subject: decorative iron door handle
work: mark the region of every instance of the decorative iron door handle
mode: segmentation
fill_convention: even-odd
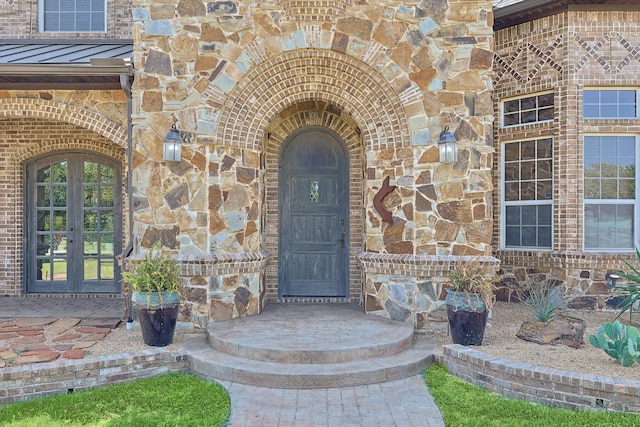
[[[341,233],[340,238],[338,241],[340,243],[340,247],[343,248],[345,247],[345,233]]]

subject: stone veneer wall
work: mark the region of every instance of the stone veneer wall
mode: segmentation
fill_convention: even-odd
[[[640,381],[578,373],[537,366],[492,356],[472,348],[459,345],[445,345],[440,361],[446,365],[450,373],[484,389],[508,398],[523,400],[553,407],[559,407],[575,410],[601,410],[621,412],[640,413]]]
[[[408,260],[416,265],[382,280],[375,271],[395,262],[395,255],[419,256],[423,260],[436,256],[488,256],[491,252],[491,170],[493,149],[489,142],[493,117],[491,94],[492,34],[492,1],[429,0],[408,2],[384,1],[366,3],[309,1],[295,4],[274,0],[257,2],[183,0],[171,1],[135,0],[133,6],[134,63],[137,68],[133,90],[134,122],[134,233],[138,252],[160,239],[168,252],[208,266],[185,286],[197,289],[198,301],[190,310],[220,321],[218,312],[229,318],[259,312],[264,301],[277,301],[278,229],[278,202],[277,161],[281,144],[289,134],[307,125],[323,125],[337,132],[347,144],[350,156],[349,232],[350,282],[348,300],[365,304],[363,281],[398,280],[414,284],[430,280],[428,261]],[[181,163],[162,162],[162,140],[175,121],[185,138]],[[456,164],[439,164],[437,139],[446,125],[458,138],[460,161]],[[384,200],[393,217],[393,224],[382,223],[372,201],[387,175],[398,188]],[[210,274],[230,261],[227,256],[235,255],[234,268],[247,260],[246,271],[240,266],[237,277],[226,281]],[[439,296],[443,277],[433,281],[436,289],[423,297]],[[379,315],[394,316],[397,311],[375,308]],[[387,301],[388,293],[376,291],[375,297]],[[254,270],[264,261],[264,275]],[[257,300],[249,309],[241,302]],[[260,281],[257,290],[252,283],[256,276]]]
[[[21,295],[23,287],[23,184],[25,164],[38,156],[59,151],[77,150],[98,153],[121,161],[123,176],[126,170],[125,164],[126,130],[126,105],[122,91],[92,91],[88,92],[66,91],[43,91],[37,92],[15,91],[0,91],[0,125],[2,129],[2,144],[0,148],[0,227],[0,263],[3,267],[0,271],[0,295]],[[125,196],[123,210],[125,223],[128,209]]]
[[[624,260],[634,262],[636,256],[632,253],[583,252],[583,135],[598,132],[632,134],[640,134],[640,119],[582,120],[582,92],[585,87],[601,87],[616,86],[637,88],[639,83],[640,61],[637,51],[640,47],[640,11],[637,6],[618,6],[619,10],[613,10],[616,6],[571,6],[566,12],[499,30],[495,34],[495,76],[494,85],[495,113],[494,144],[496,151],[493,167],[493,179],[497,184],[494,193],[494,255],[501,260],[504,277],[499,298],[512,301],[515,289],[520,287],[530,278],[559,280],[568,286],[573,308],[601,308],[615,305],[619,299],[605,285],[605,275],[607,271],[626,268]],[[554,190],[553,251],[505,249],[500,240],[502,184],[502,145],[506,142],[552,136],[554,147]],[[501,103],[503,99],[537,93],[553,90],[555,101],[554,121],[504,128],[500,126]]]

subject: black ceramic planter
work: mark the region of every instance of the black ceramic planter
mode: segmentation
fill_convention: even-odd
[[[476,294],[468,294],[463,292],[459,292],[449,289],[447,292],[446,301],[448,320],[453,343],[467,346],[472,345],[481,346],[488,316],[488,312],[480,295]]]
[[[464,310],[455,311],[448,307],[447,310],[449,325],[453,343],[467,346],[472,345],[480,346],[482,344],[488,313],[487,311],[479,312],[462,311]]]
[[[169,307],[152,309],[138,307],[138,317],[140,322],[144,344],[151,346],[166,346],[172,343],[178,315],[178,306],[167,308]]]
[[[176,294],[167,294],[163,296],[162,305],[156,292],[149,295],[139,293],[134,295],[134,301],[136,305],[144,343],[150,346],[166,346],[172,343],[179,311],[179,296]]]

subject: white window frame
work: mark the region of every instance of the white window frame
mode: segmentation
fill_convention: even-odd
[[[582,242],[582,248],[584,252],[594,253],[595,252],[605,252],[626,253],[634,251],[639,242],[640,232],[640,209],[638,205],[640,190],[640,173],[638,173],[638,166],[640,166],[640,135],[633,133],[611,133],[598,132],[585,134],[584,133],[582,141],[583,159],[584,159],[584,138],[592,136],[633,136],[635,140],[636,171],[635,182],[635,199],[588,199],[584,197],[584,160],[581,166],[582,170],[583,186],[580,190],[583,196],[582,210],[583,224],[582,231],[583,235]],[[632,247],[628,248],[585,248],[586,232],[585,208],[587,204],[628,204],[634,206],[633,221],[633,234]]]
[[[543,92],[531,93],[515,97],[505,98],[500,101],[500,127],[505,128],[512,128],[518,126],[525,126],[542,123],[547,123],[555,121],[553,117],[550,119],[524,123],[520,123],[509,125],[505,125],[505,103],[511,101],[542,96],[545,95],[552,94],[554,97],[553,107],[555,116],[556,99],[554,91],[545,91]],[[540,107],[535,107],[537,111]],[[529,111],[528,109],[523,111]]]
[[[104,3],[104,29],[101,31],[78,31],[80,30],[65,31],[55,30],[57,31],[49,30],[45,30],[45,2],[48,0],[38,0],[38,23],[40,33],[77,33],[88,34],[92,33],[99,34],[103,34],[107,32],[108,0],[102,0]],[[75,10],[74,13],[78,13]]]
[[[584,86],[582,96],[583,120],[606,120],[610,119],[623,120],[631,120],[635,119],[640,118],[640,90],[636,87],[627,87],[623,86],[617,87],[596,87],[585,87]],[[633,117],[599,116],[597,117],[584,117],[585,93],[588,91],[635,91],[635,103],[636,115]]]
[[[506,145],[510,143],[518,143],[538,140],[551,139],[553,154],[555,151],[555,140],[553,136],[543,136],[545,135],[533,138],[527,138],[505,141],[501,145],[501,190],[500,239],[500,248],[503,250],[514,250],[518,251],[523,250],[534,252],[546,252],[553,251],[555,230],[554,226],[555,222],[554,212],[555,206],[553,195],[551,199],[545,200],[506,201],[506,169],[505,165],[506,159]],[[539,206],[542,205],[551,205],[551,243],[550,247],[514,246],[506,246],[506,240],[507,216],[506,214],[507,206]],[[555,193],[555,159],[552,153],[552,165],[553,167],[552,176],[552,189]]]

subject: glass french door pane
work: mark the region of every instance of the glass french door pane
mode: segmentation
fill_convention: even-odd
[[[84,207],[98,207],[98,191],[99,187],[95,185],[84,185]]]
[[[99,280],[98,271],[98,262],[97,258],[88,258],[84,257],[84,280]]]
[[[101,183],[111,183],[115,182],[115,170],[112,168],[102,165],[101,164],[100,173],[100,179]]]
[[[114,258],[100,258],[100,279],[105,280],[114,279],[115,275],[115,262]]]
[[[53,178],[52,183],[67,183],[67,173],[68,175],[67,166],[67,162],[63,161],[53,165]]]
[[[100,252],[101,256],[111,257],[115,256],[114,245],[114,234],[107,234],[105,233],[100,235]]]
[[[84,239],[84,255],[98,255],[98,234],[84,234],[83,241]]]
[[[113,231],[115,225],[114,214],[111,210],[111,212],[107,211],[101,211],[100,218],[100,231]]]
[[[68,264],[66,258],[61,258],[53,257],[53,281],[66,281],[68,277],[67,272],[67,268]]]
[[[114,190],[113,186],[110,187],[102,186],[100,188],[100,206],[103,207],[114,207]]]

